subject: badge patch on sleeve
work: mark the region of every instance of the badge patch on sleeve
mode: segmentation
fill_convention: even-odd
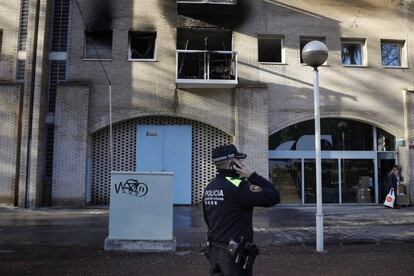
[[[250,191],[253,192],[260,192],[264,190],[260,187],[256,185],[250,185]]]

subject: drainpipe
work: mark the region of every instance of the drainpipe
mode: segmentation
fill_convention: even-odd
[[[411,44],[410,45],[410,40],[409,17],[409,11],[410,3],[414,5],[414,1],[412,0],[403,0],[403,14],[405,29],[406,50],[407,56],[407,65],[408,83],[409,89],[407,90],[414,90],[413,84],[412,81],[413,80],[412,75],[412,69],[410,69],[410,65],[412,64],[412,54],[410,54]]]
[[[19,188],[20,162],[21,158],[20,151],[21,147],[22,127],[23,107],[24,95],[24,85],[21,85],[19,91],[19,102],[17,128],[17,137],[16,156],[16,160],[15,164],[16,164],[15,170],[14,199],[14,206],[18,207],[19,201]]]
[[[405,26],[405,33],[407,60],[407,84],[408,88],[403,90],[403,99],[404,117],[403,115],[404,123],[404,138],[406,145],[404,151],[405,156],[406,154],[405,174],[405,183],[407,183],[407,194],[410,195],[412,201],[414,194],[411,193],[414,191],[411,186],[411,179],[410,179],[413,174],[412,162],[413,162],[411,155],[414,155],[410,139],[414,138],[409,135],[412,124],[410,126],[409,117],[409,112],[408,105],[410,94],[414,92],[414,88],[412,75],[413,69],[409,67],[412,63],[412,60],[410,35],[409,22],[410,24],[409,12],[410,4],[414,3],[414,0],[402,0],[403,10],[403,15]]]
[[[403,168],[404,182],[408,184],[409,185],[406,185],[408,190],[406,194],[410,194],[410,184],[409,186],[411,173],[410,170],[411,165],[410,158],[411,160],[410,153],[409,137],[408,108],[408,101],[407,99],[409,91],[405,90],[402,91],[403,97],[403,117],[404,135],[405,147],[401,148],[399,148],[400,154],[403,153],[404,157]]]
[[[28,135],[27,148],[26,157],[27,155],[26,164],[26,168],[25,191],[25,202],[24,204],[25,208],[29,208],[30,195],[29,191],[30,187],[29,182],[30,184],[30,173],[31,149],[32,135],[33,121],[32,123],[33,117],[33,109],[34,109],[33,105],[35,89],[36,66],[37,58],[38,31],[39,25],[40,1],[41,0],[37,0],[36,3],[35,19],[34,34],[33,50],[32,63],[32,69],[30,81],[30,86],[31,84],[30,90],[29,107],[28,130]]]

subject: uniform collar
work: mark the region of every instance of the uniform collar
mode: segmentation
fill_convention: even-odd
[[[232,170],[229,170],[221,169],[216,172],[218,173],[216,174],[221,175],[225,177],[240,178],[240,177],[237,173]]]

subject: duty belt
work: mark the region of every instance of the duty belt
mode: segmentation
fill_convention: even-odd
[[[220,248],[225,249],[227,249],[228,243],[222,242],[213,241],[209,241],[208,240],[207,245],[209,245]]]

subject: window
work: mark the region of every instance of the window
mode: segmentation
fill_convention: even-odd
[[[325,43],[325,37],[300,37],[300,63],[304,64],[302,57],[302,51],[304,47],[307,43],[312,41],[315,40],[320,41],[324,43]],[[326,62],[323,64],[326,65]]]
[[[360,151],[372,151],[374,147],[373,144],[373,127],[367,124],[360,122],[347,119],[337,118],[325,118],[321,120],[321,146],[322,150],[345,151],[349,150]],[[315,136],[314,121],[310,120],[293,125],[270,136],[269,141],[269,150],[284,150],[313,151],[315,148]]]
[[[86,39],[85,52],[85,59],[112,59],[112,31],[99,31],[97,32],[85,32]]]
[[[17,60],[16,69],[16,80],[17,82],[21,82],[24,81],[25,73],[25,60]]]
[[[232,31],[226,29],[206,28],[177,28],[177,49],[188,50],[197,50],[220,51],[232,51]]]
[[[358,40],[342,39],[341,44],[341,54],[342,64],[345,65],[362,65],[365,63],[364,60],[364,49],[365,41],[363,40]]]
[[[237,0],[177,0],[177,3],[192,3],[196,4],[200,3],[202,4],[206,3],[217,4],[237,4]]]
[[[405,42],[403,41],[395,41],[381,40],[381,57],[382,65],[385,66],[392,66],[397,67],[406,66],[405,61],[404,59],[403,61],[403,53],[405,50]]]
[[[223,29],[177,28],[177,49],[178,53],[177,68],[177,79],[184,79],[236,80],[236,63],[235,54],[232,50],[232,31]]]
[[[377,129],[377,151],[395,151],[396,141],[396,137],[391,134],[387,132],[380,129]]]
[[[130,32],[130,37],[129,60],[155,60],[156,33],[157,32]]]
[[[71,0],[60,0],[54,1],[53,10],[53,15],[51,45],[51,52],[66,52],[68,43],[68,36],[70,20],[70,10]]]
[[[27,37],[28,28],[29,14],[29,0],[23,0],[21,1],[20,20],[19,37],[18,46],[18,51],[26,51]]]
[[[278,63],[282,63],[283,61],[283,38],[281,37],[261,36],[259,37],[258,38],[258,61],[261,62]]]

